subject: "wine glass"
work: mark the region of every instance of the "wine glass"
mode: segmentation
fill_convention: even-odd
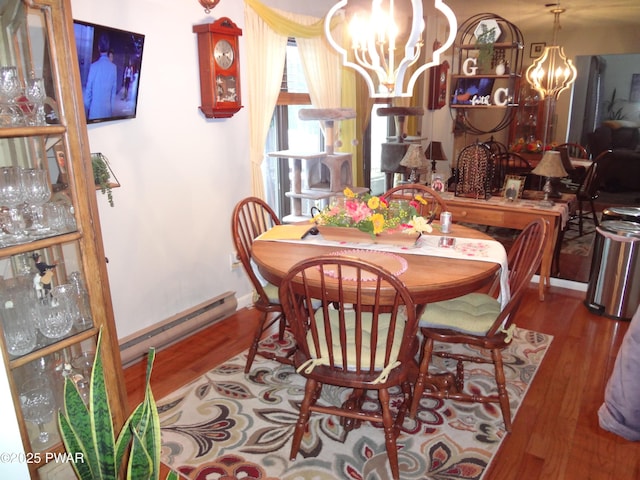
[[[46,92],[43,79],[32,77],[27,82],[25,93],[26,98],[31,102],[32,102],[35,109],[35,115],[32,121],[35,126],[41,126],[46,125],[46,117],[44,107],[44,101],[46,98]]]
[[[20,92],[21,87],[16,66],[2,66],[0,69],[0,97],[2,101],[2,109],[0,113],[0,117],[4,126],[12,126],[20,123],[20,116],[15,106],[15,99]]]
[[[38,376],[24,382],[21,389],[20,396],[20,402],[25,420],[34,423],[38,426],[39,432],[38,440],[42,443],[46,443],[49,439],[49,433],[46,429],[46,424],[52,420],[55,406],[54,394],[49,381],[45,376]]]
[[[42,224],[43,213],[42,205],[50,199],[51,195],[51,191],[46,170],[42,169],[34,169],[33,168],[23,170],[23,182],[25,194],[25,202],[31,207],[32,223],[30,229],[36,233],[44,233],[51,229],[47,226]]]
[[[20,167],[12,166],[0,167],[0,206],[9,207],[9,217],[5,221],[4,227],[11,236],[14,242],[20,242],[24,237],[24,220],[20,212],[17,207],[24,203],[26,197],[23,182],[23,171]]]

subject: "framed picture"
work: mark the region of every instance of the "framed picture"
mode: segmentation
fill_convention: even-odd
[[[444,192],[445,190],[445,185],[443,180],[443,176],[439,174],[436,174],[432,176],[432,178],[431,185],[432,189],[438,192]]]
[[[522,198],[526,177],[522,176],[510,175],[506,175],[505,178],[503,189],[505,199],[509,201],[513,201],[517,199]]]
[[[543,51],[546,46],[546,42],[542,42],[538,43],[532,43],[530,49],[530,57],[533,58],[537,58],[542,55]]]

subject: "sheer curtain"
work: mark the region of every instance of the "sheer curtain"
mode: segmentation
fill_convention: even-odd
[[[346,106],[342,100],[342,69],[338,56],[329,45],[324,36],[324,19],[277,11],[266,6],[255,0],[245,0],[245,22],[249,79],[250,158],[252,166],[253,193],[257,196],[264,197],[264,189],[261,166],[264,156],[264,146],[271,118],[280,87],[288,37],[295,37],[300,50],[305,76],[314,108],[331,108]],[[355,121],[340,122],[351,125],[348,132],[342,124],[340,128],[346,139],[354,139]],[[353,146],[349,143],[342,151]]]
[[[253,195],[264,199],[264,185],[261,167],[264,157],[264,147],[270,123],[280,88],[284,66],[287,42],[287,36],[276,33],[260,16],[254,8],[248,8],[253,1],[246,0],[245,18],[248,82],[248,95],[249,101],[248,108],[250,127],[249,137],[252,187]]]

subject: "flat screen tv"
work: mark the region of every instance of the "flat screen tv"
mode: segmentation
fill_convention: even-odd
[[[74,20],[74,30],[83,94],[84,106],[87,123],[93,123],[135,118],[137,110],[138,94],[145,35],[87,22]]]

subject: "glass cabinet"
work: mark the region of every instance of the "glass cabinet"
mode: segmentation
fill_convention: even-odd
[[[62,406],[63,383],[69,377],[82,395],[86,395],[98,333],[102,331],[102,351],[107,388],[117,430],[124,420],[125,392],[101,236],[82,100],[82,92],[75,53],[70,0],[0,0],[0,330],[0,345],[8,379],[8,393],[12,398],[25,452],[33,461],[29,466],[32,478],[52,478],[60,474],[55,470],[71,466],[47,460],[64,451],[57,428],[57,412]]]

